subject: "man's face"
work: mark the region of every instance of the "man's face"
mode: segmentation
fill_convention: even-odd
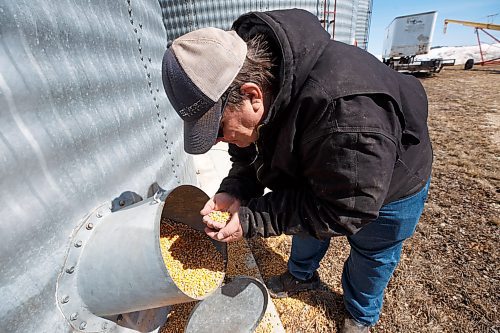
[[[222,118],[220,132],[223,136],[217,139],[220,141],[234,144],[240,147],[247,147],[257,140],[257,127],[260,121],[260,117],[257,118],[249,100],[245,99],[242,105],[235,106],[231,105],[226,107]]]
[[[262,93],[259,87],[252,83],[242,85],[241,90],[243,97],[242,105],[227,105],[224,110],[219,132],[222,137],[217,138],[217,142],[221,141],[234,144],[240,147],[247,147],[256,141],[258,137],[257,129],[264,114],[264,106]]]

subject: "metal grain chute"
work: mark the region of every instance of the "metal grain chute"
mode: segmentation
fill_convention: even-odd
[[[173,280],[164,264],[159,242],[161,218],[168,218],[200,230],[204,227],[199,212],[208,198],[206,194],[195,186],[183,185],[168,192],[159,192],[150,198],[113,212],[105,204],[86,217],[72,235],[67,257],[62,271],[58,278],[57,293],[58,306],[69,324],[75,329],[84,327],[87,332],[100,331],[105,327],[113,330],[119,322],[112,316],[144,310],[155,309],[169,305],[203,299],[209,295],[199,298],[194,298],[182,292]],[[219,251],[227,258],[225,244],[213,241]],[[157,319],[158,324],[163,323]]]

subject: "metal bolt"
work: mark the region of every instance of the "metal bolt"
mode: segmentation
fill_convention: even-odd
[[[82,242],[83,241],[79,240],[73,245],[78,248],[82,246]]]
[[[69,302],[70,297],[69,296],[65,296],[61,299],[61,303],[64,304]]]
[[[101,212],[97,212],[96,215],[97,218],[101,218],[102,217],[102,213]]]
[[[89,230],[93,229],[94,226],[93,223],[88,223],[86,227],[87,230]]]
[[[70,320],[73,321],[77,319],[78,317],[78,313],[76,312],[72,313],[70,316]]]
[[[86,326],[87,328],[87,323],[84,321],[82,321],[79,326],[80,331],[81,330],[85,330]]]
[[[74,272],[75,268],[76,267],[72,266],[66,269],[66,273],[71,274]]]

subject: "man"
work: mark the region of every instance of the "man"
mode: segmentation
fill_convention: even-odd
[[[245,14],[236,20],[232,31],[204,28],[179,37],[165,53],[162,72],[165,90],[173,106],[184,122],[184,145],[186,152],[193,154],[205,153],[218,141],[228,142],[233,165],[215,196],[209,200],[201,212],[209,237],[225,242],[256,236],[268,237],[284,233],[293,235],[291,254],[287,272],[268,280],[267,284],[272,297],[286,297],[298,292],[317,288],[320,282],[317,270],[333,236],[346,236],[352,249],[341,274],[345,306],[350,317],[345,319],[344,332],[367,332],[379,319],[385,289],[400,258],[403,241],[412,235],[423,209],[429,187],[432,159],[432,151],[427,126],[427,100],[423,88],[415,78],[397,73],[363,50],[331,40],[314,15],[295,9]],[[233,215],[227,226],[211,220],[207,214],[213,210],[227,210]],[[265,187],[272,190],[263,195]]]

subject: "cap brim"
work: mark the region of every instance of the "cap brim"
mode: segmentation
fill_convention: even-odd
[[[222,118],[221,109],[221,99],[215,103],[215,105],[199,118],[193,121],[184,121],[184,150],[190,154],[202,154],[207,152],[216,142],[221,119]]]

